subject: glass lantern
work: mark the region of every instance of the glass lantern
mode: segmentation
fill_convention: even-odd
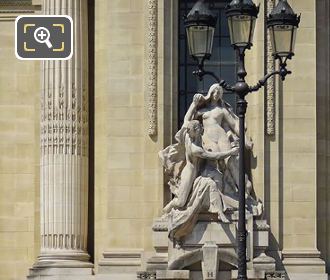
[[[273,49],[273,54],[275,58],[286,59],[291,59],[294,54],[295,43],[297,30],[300,20],[300,16],[296,15],[286,0],[280,0],[267,19],[267,27],[270,33],[271,40]]]
[[[216,26],[217,18],[209,9],[207,4],[205,0],[199,0],[193,7],[185,19],[185,26],[187,35],[189,51],[190,55],[196,59],[200,61],[207,59],[211,56],[215,28]]]
[[[250,48],[252,45],[253,38],[256,20],[259,11],[259,7],[254,4],[252,0],[233,0],[226,8],[226,14],[228,22],[231,43],[234,48]]]

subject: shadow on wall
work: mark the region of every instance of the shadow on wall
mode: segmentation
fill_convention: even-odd
[[[321,257],[325,260],[326,264],[327,273],[330,273],[330,243],[329,232],[330,228],[329,217],[329,182],[329,173],[330,159],[328,155],[330,152],[328,143],[330,139],[330,131],[329,122],[323,120],[329,120],[330,116],[329,108],[330,96],[329,87],[330,75],[329,71],[330,65],[330,56],[329,52],[330,48],[329,38],[330,34],[330,5],[328,0],[317,0],[316,5],[317,23],[316,21],[317,29],[316,35],[317,77],[316,103],[317,125],[317,244],[318,248],[321,252]]]

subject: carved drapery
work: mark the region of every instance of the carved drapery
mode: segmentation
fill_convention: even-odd
[[[88,61],[86,24],[87,26],[87,0],[58,1],[44,0],[43,7],[45,14],[63,14],[72,16],[74,27],[73,37],[74,43],[73,55],[70,60],[62,61],[55,60],[51,61],[43,61],[42,68],[41,116],[41,137],[40,141],[41,152],[40,181],[41,195],[41,254],[38,261],[59,265],[64,260],[70,261],[87,262],[89,258],[87,251],[88,164]]]
[[[158,77],[157,72],[158,62],[157,64],[158,56],[157,58],[158,52],[157,50],[158,46],[158,27],[157,29],[158,21],[158,0],[147,0],[148,14],[148,28],[147,39],[148,43],[147,62],[148,74],[147,78],[148,80],[147,84],[148,100],[148,109],[149,121],[148,132],[149,136],[153,136],[157,135],[157,123],[158,119],[157,114],[158,114],[157,103],[158,94],[157,93],[157,79]]]
[[[273,76],[267,81],[265,90],[266,92],[266,133],[270,136],[275,134],[275,101],[276,103],[275,96],[275,77]],[[272,48],[270,35],[267,29],[265,41],[266,41],[266,67],[267,73],[273,72],[275,69],[275,63],[274,59],[272,55]],[[274,7],[275,3],[275,0],[266,0],[266,7],[267,15],[269,15]]]

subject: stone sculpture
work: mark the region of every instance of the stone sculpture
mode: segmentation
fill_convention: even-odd
[[[163,208],[164,216],[168,222],[168,229],[172,238],[179,240],[191,232],[201,213],[216,213],[219,221],[230,224],[227,213],[237,210],[238,206],[238,144],[239,140],[238,123],[238,118],[234,113],[231,107],[222,98],[224,89],[218,84],[214,84],[210,88],[207,95],[196,94],[185,116],[183,125],[175,137],[177,143],[169,146],[159,153],[162,162],[169,177],[169,185],[174,198]],[[246,191],[247,211],[254,216],[259,216],[262,212],[262,203],[256,198],[253,190],[252,183],[246,174]],[[253,144],[250,139],[246,139],[246,149],[253,149]]]

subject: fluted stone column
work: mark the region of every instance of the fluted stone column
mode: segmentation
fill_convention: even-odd
[[[40,208],[41,224],[41,252],[35,267],[91,267],[87,250],[88,185],[88,64],[87,0],[45,0],[43,6],[45,14],[68,15],[72,17],[74,25],[74,46],[72,59],[64,61],[44,61],[42,69],[41,116],[41,157],[40,172],[41,204]]]

